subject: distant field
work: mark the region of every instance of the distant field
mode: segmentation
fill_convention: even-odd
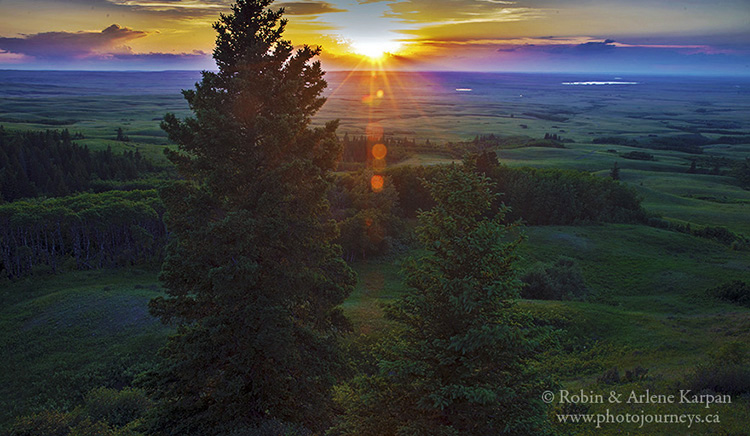
[[[624,77],[637,85],[574,86],[562,84],[586,80],[612,80],[607,76],[585,77],[574,75],[450,73],[354,73],[328,72],[328,101],[314,121],[318,123],[337,118],[341,120],[339,134],[363,135],[368,125],[377,125],[388,135],[438,143],[468,140],[479,134],[541,138],[548,132],[576,142],[566,144],[566,149],[534,148],[500,149],[500,161],[512,166],[561,167],[593,172],[606,176],[615,161],[621,169],[622,180],[636,187],[643,196],[648,210],[668,218],[700,225],[726,226],[733,231],[750,235],[749,192],[739,189],[729,177],[686,174],[694,155],[675,151],[643,149],[620,145],[592,144],[594,138],[611,137],[644,141],[655,136],[665,138],[699,132],[706,138],[750,137],[750,82],[742,78]],[[170,143],[158,124],[167,111],[183,117],[190,113],[179,89],[191,88],[201,76],[196,72],[135,73],[1,72],[0,77],[0,125],[14,129],[66,129],[86,135],[80,142],[92,149],[135,150],[158,162],[166,163],[162,151]],[[750,143],[705,145],[703,155],[742,160],[750,155]],[[398,165],[427,165],[450,162],[456,159],[432,153],[414,155]],[[655,156],[653,161],[628,160],[620,156],[631,151],[645,151]],[[130,139],[129,143],[114,140],[119,126]]]

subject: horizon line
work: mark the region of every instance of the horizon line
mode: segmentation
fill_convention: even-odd
[[[570,71],[507,71],[499,70],[495,71],[475,70],[411,70],[383,69],[328,69],[323,73],[404,73],[408,74],[443,73],[468,74],[513,74],[546,75],[579,74],[624,76],[622,75],[639,76],[685,77],[745,78],[750,78],[750,71],[746,72],[729,73],[725,72],[719,73],[664,72],[654,71],[630,72]],[[97,73],[189,73],[216,72],[215,70],[195,69],[166,69],[162,70],[116,69],[91,70],[83,69],[56,69],[0,68],[0,73],[7,72],[26,72]]]

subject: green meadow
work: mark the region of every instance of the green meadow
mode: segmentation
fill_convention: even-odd
[[[735,234],[750,237],[750,194],[730,173],[731,163],[750,157],[750,106],[747,94],[736,90],[732,81],[695,79],[695,88],[667,87],[668,78],[643,79],[643,85],[604,88],[558,87],[570,77],[545,78],[541,85],[528,76],[513,77],[405,74],[375,83],[385,90],[383,101],[364,103],[362,97],[370,87],[366,75],[345,81],[342,73],[329,74],[330,99],[314,122],[341,118],[340,134],[363,135],[367,124],[378,123],[386,135],[440,144],[470,140],[476,135],[516,136],[533,140],[554,133],[567,140],[562,148],[505,146],[493,149],[505,166],[573,169],[607,177],[616,161],[622,182],[636,189],[648,214],[680,225],[725,227]],[[551,263],[564,256],[576,260],[589,291],[583,301],[520,300],[517,304],[555,331],[557,347],[542,356],[538,367],[567,390],[672,393],[698,385],[700,368],[713,368],[734,348],[744,364],[750,363],[750,308],[717,299],[708,290],[733,280],[750,281],[750,249],[734,249],[718,241],[640,224],[587,224],[574,226],[527,226],[518,269],[525,273],[540,262]],[[89,390],[102,385],[117,388],[136,383],[138,374],[149,367],[171,329],[148,314],[147,301],[160,294],[157,266],[39,274],[0,282],[0,340],[4,353],[0,376],[0,431],[17,416],[45,409],[71,410]],[[166,167],[163,149],[171,144],[158,124],[167,111],[184,118],[190,111],[176,89],[172,94],[14,96],[0,96],[0,125],[9,130],[68,129],[85,137],[75,142],[92,150],[138,151],[145,157]],[[351,263],[358,275],[358,287],[343,306],[355,329],[347,339],[352,345],[388,334],[391,324],[383,316],[383,306],[405,292],[400,270],[403,259],[420,253],[409,248]],[[672,425],[629,425],[555,424],[563,434],[721,434],[742,435],[750,418],[750,398],[747,390],[732,403],[709,408],[721,416],[721,425],[701,424],[689,428]],[[640,141],[699,134],[713,143],[701,145],[702,154],[631,146],[626,140]],[[610,406],[612,413],[709,413],[700,405]],[[396,165],[435,165],[458,160],[436,149],[411,154]],[[654,160],[635,160],[622,156],[634,152],[648,152]],[[592,405],[576,412],[605,413],[606,405]],[[621,144],[596,143],[607,137],[621,138]],[[116,129],[122,128],[129,141],[116,141]],[[571,411],[558,405],[551,411],[553,423],[558,413]],[[732,144],[716,142],[727,136],[741,139]],[[692,161],[698,160],[698,173],[688,172]],[[456,88],[470,88],[474,91],[456,94]]]

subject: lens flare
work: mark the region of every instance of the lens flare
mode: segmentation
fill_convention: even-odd
[[[385,158],[387,154],[387,148],[384,144],[380,143],[376,144],[372,147],[372,156],[376,159],[380,160]]]
[[[380,192],[383,190],[384,186],[384,180],[383,176],[379,175],[373,175],[370,182],[371,182],[371,187],[374,192]]]

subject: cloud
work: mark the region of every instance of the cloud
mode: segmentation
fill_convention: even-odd
[[[420,40],[420,60],[431,65],[434,70],[448,69],[482,71],[527,71],[628,73],[747,74],[750,63],[750,52],[718,50],[714,47],[697,45],[649,45],[643,44],[635,45],[628,42],[617,42],[612,39],[596,39],[584,37],[538,38],[497,39],[483,39],[452,41],[448,40]]]
[[[191,53],[160,53],[156,52],[146,53],[124,53],[107,56],[108,59],[112,60],[132,62],[136,61],[148,63],[174,64],[187,63],[193,63],[199,61],[203,61],[211,58],[211,54],[198,50],[197,50]]]
[[[542,10],[516,6],[516,2],[499,0],[408,0],[403,2],[396,2],[388,4],[390,11],[385,14],[386,17],[393,18],[408,23],[433,25],[438,24],[453,24],[487,22],[502,22],[523,20],[538,17]]]
[[[605,39],[607,40],[601,42],[595,41],[588,42],[575,46],[575,49],[579,51],[592,52],[598,52],[611,50],[616,47],[613,43],[616,41],[609,39]]]
[[[304,2],[287,2],[279,3],[276,5],[285,8],[285,15],[318,15],[328,13],[347,12],[347,10],[337,8],[330,3],[323,1],[308,1]]]
[[[133,8],[145,10],[163,11],[182,10],[210,10],[214,11],[218,9],[225,9],[229,6],[231,2],[226,0],[108,0],[109,3],[121,6],[127,6]]]
[[[123,44],[129,41],[147,36],[147,32],[139,31],[114,24],[99,32],[84,31],[74,32],[45,32],[14,38],[8,38],[0,37],[0,50],[42,59],[52,59],[83,58],[107,53],[112,54],[124,54],[132,52],[131,48]]]

